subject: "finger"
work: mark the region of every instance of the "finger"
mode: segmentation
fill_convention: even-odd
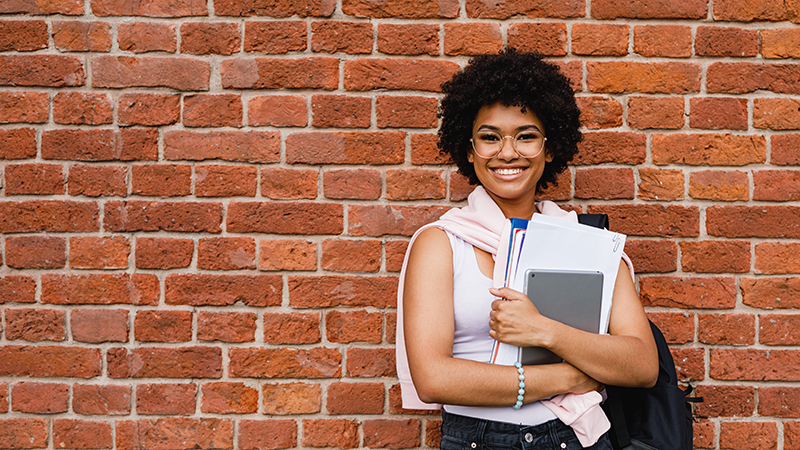
[[[495,296],[503,298],[507,300],[519,300],[528,299],[525,295],[520,292],[506,287],[501,288],[490,288],[490,293]]]

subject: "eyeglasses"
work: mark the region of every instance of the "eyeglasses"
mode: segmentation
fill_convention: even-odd
[[[476,155],[483,158],[490,159],[496,156],[501,150],[506,139],[512,139],[513,147],[519,156],[527,159],[537,157],[542,151],[545,144],[546,138],[541,132],[534,130],[524,130],[520,131],[513,136],[503,136],[498,132],[487,130],[480,130],[474,134],[470,141],[474,150]]]

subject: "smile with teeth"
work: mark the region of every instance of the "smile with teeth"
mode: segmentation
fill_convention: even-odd
[[[494,169],[491,169],[495,172],[500,175],[514,175],[522,172],[524,170],[521,168],[498,168]]]

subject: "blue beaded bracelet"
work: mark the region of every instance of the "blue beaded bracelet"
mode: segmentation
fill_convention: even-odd
[[[519,409],[522,407],[524,398],[525,390],[525,384],[524,382],[525,378],[524,373],[524,369],[520,362],[515,362],[514,365],[516,367],[519,374],[518,378],[519,380],[519,387],[517,399],[516,403],[513,406],[514,409]]]

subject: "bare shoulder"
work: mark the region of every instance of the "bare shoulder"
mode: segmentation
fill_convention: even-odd
[[[452,270],[452,250],[449,239],[445,231],[439,228],[430,228],[420,233],[411,247],[408,264],[408,272],[411,273],[423,274],[432,271],[438,271],[448,267]]]

